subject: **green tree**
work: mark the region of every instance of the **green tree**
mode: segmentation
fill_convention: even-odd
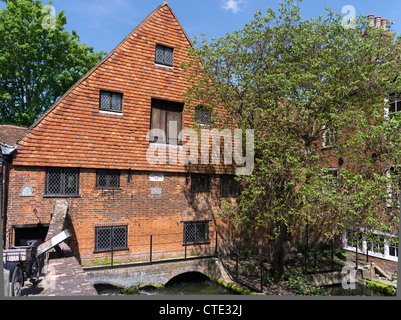
[[[399,164],[400,146],[400,117],[384,118],[385,98],[399,87],[399,46],[395,44],[395,35],[380,28],[370,27],[367,17],[358,16],[352,28],[343,24],[343,16],[327,8],[327,17],[320,16],[316,19],[302,20],[299,6],[289,0],[282,4],[278,12],[268,8],[266,16],[260,11],[255,13],[255,18],[241,29],[209,43],[206,39],[195,39],[195,48],[188,53],[195,56],[202,71],[188,75],[192,85],[187,95],[188,103],[196,105],[199,101],[210,110],[225,108],[225,117],[216,119],[226,125],[255,130],[255,171],[243,179],[243,190],[236,206],[227,207],[225,214],[240,232],[265,227],[271,246],[271,260],[274,274],[282,274],[284,266],[284,242],[289,231],[300,239],[308,233],[309,241],[320,238],[332,239],[348,228],[355,226],[385,232],[395,232],[399,217],[397,206],[385,206],[388,199],[388,187],[395,179],[386,174],[388,166]],[[339,179],[335,176],[336,171],[329,171],[330,167],[340,167]],[[323,144],[330,131],[335,134],[328,140]]]
[[[6,9],[0,9],[0,123],[15,124],[29,126],[49,107],[104,56],[104,52],[94,53],[92,47],[80,43],[80,38],[74,30],[70,34],[64,27],[67,21],[63,10],[52,18],[50,5],[45,6],[38,0],[0,0],[6,3]]]

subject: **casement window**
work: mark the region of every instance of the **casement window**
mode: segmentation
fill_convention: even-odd
[[[184,244],[191,244],[208,243],[209,241],[209,221],[198,221],[196,222],[184,222]]]
[[[99,188],[107,189],[118,188],[120,187],[120,171],[118,170],[97,170],[96,173],[96,187]]]
[[[239,194],[239,183],[235,178],[235,176],[229,175],[222,175],[220,179],[220,193],[221,197],[237,197]]]
[[[393,257],[397,257],[398,259],[398,239],[396,238],[391,238],[389,242],[389,255]]]
[[[337,168],[329,168],[323,172],[324,190],[324,191],[336,193],[337,192],[339,177],[339,169]]]
[[[179,138],[179,134],[182,130],[182,114],[184,107],[183,103],[174,102],[156,99],[152,99],[151,129],[152,130],[158,129],[159,134],[155,131],[151,131],[150,140],[151,143],[156,143],[154,142],[165,144],[176,145],[178,144],[181,146],[182,142]]]
[[[79,169],[61,168],[47,168],[46,175],[46,195],[58,195],[67,196],[78,195],[79,191]]]
[[[107,227],[95,227],[95,251],[102,251],[117,250],[128,249],[128,226],[109,226]]]
[[[161,45],[157,44],[156,47],[155,61],[157,64],[161,64],[169,66],[173,66],[173,53],[174,49],[166,46]]]
[[[121,93],[106,91],[101,90],[100,93],[100,107],[99,105],[100,110],[104,111],[108,111],[121,113],[123,110],[123,94]]]
[[[325,126],[323,133],[323,147],[327,148],[335,146],[336,140],[336,132],[334,128],[329,126]]]
[[[195,112],[195,120],[201,125],[210,125],[212,114],[211,110],[208,110],[202,107],[196,107]]]
[[[192,174],[191,177],[191,192],[194,193],[198,193],[209,192],[210,188],[210,180],[208,175],[198,174]]]
[[[361,248],[362,246],[362,233],[359,232],[353,229],[348,229],[346,233],[346,247],[353,248]]]
[[[384,237],[380,237],[372,241],[367,241],[367,249],[373,253],[384,255],[385,249],[385,241]]]
[[[392,117],[398,114],[399,111],[401,111],[401,94],[397,93],[394,93],[390,95],[389,100],[389,104],[390,106],[388,112],[389,116]]]

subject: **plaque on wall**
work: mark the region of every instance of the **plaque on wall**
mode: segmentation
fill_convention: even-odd
[[[34,196],[33,191],[33,190],[32,186],[25,186],[23,187],[22,187],[20,196],[23,197],[32,197]]]
[[[150,173],[149,178],[150,181],[153,182],[163,182],[164,180],[164,174],[162,173]]]
[[[162,193],[162,189],[160,188],[151,188],[151,195],[161,195]]]

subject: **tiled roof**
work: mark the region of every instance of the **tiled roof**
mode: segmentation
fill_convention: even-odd
[[[14,146],[21,137],[27,130],[27,128],[13,125],[0,125],[0,143],[3,144],[10,146]]]
[[[149,146],[146,136],[150,128],[151,112],[151,99],[155,98],[176,101],[183,101],[183,95],[187,90],[189,84],[180,66],[181,62],[190,60],[186,54],[192,44],[168,4],[164,2],[121,42],[114,50],[80,80],[35,123],[18,143],[17,155],[14,160],[14,165],[58,166],[69,167],[130,169],[135,170],[154,170],[186,172],[186,168],[179,165],[149,165],[146,159],[146,152]],[[100,90],[124,93],[123,115],[110,114],[99,112]],[[155,49],[157,43],[174,48],[174,65],[172,69],[155,65]],[[192,114],[184,112],[184,128],[192,126]]]

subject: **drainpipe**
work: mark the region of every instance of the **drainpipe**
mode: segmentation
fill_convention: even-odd
[[[7,218],[8,200],[9,178],[9,174],[10,168],[9,166],[12,161],[12,156],[13,152],[17,149],[17,146],[12,147],[1,144],[2,162],[2,171],[4,168],[4,178],[3,176],[4,183],[4,187],[2,182],[2,197],[1,210],[3,223],[2,228],[2,232],[3,248],[6,249],[6,236],[7,224],[8,216]]]

